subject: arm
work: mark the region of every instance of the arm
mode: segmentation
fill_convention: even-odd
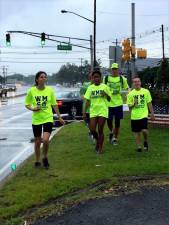
[[[87,110],[90,106],[90,101],[86,99],[85,104],[83,110],[83,118],[86,119],[86,112]]]
[[[148,102],[150,103],[147,103],[150,114],[151,121],[152,120],[154,120],[155,119],[154,112],[152,104],[152,102]]]
[[[56,113],[61,124],[65,124],[64,120],[61,118],[59,110],[57,105],[53,105],[55,106],[52,106],[55,112]]]
[[[103,96],[106,97],[106,98],[109,102],[111,99],[112,98],[108,95],[110,94],[107,94],[104,90],[103,92]]]
[[[31,105],[25,105],[26,108],[31,111],[35,112],[40,111],[40,108],[38,107],[33,108]]]

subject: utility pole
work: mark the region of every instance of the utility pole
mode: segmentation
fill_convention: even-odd
[[[94,65],[93,60],[93,39],[91,34],[90,36],[90,49],[91,63],[91,71],[93,71],[93,63]]]
[[[94,24],[94,33],[93,31],[94,38],[93,36],[94,40],[94,44],[93,42],[94,49],[93,47],[94,57],[94,67],[96,67],[96,0],[94,0],[94,22],[93,20]]]
[[[162,49],[163,61],[165,57],[164,50],[164,27],[162,23],[161,27],[162,37]]]
[[[4,86],[6,83],[7,69],[8,68],[4,66],[2,67],[3,81]]]
[[[131,3],[131,15],[132,29],[131,44],[131,46],[135,48],[135,3]],[[135,54],[132,54],[131,61],[131,68],[132,78],[136,75],[135,72],[136,74],[135,63]]]
[[[115,60],[114,60],[116,64],[117,60],[117,48],[118,40],[116,38],[115,47]]]

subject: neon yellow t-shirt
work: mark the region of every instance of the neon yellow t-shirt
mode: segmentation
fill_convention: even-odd
[[[35,125],[41,124],[49,122],[53,122],[53,119],[52,106],[57,105],[56,98],[54,92],[54,91],[51,87],[45,86],[46,87],[42,90],[40,90],[35,86],[29,89],[25,98],[25,105],[29,105],[33,107],[35,107],[39,106],[40,108],[40,110],[36,112],[33,112],[32,117],[32,124]]]
[[[108,102],[106,96],[103,96],[103,91],[109,96],[111,97],[111,93],[107,85],[106,85],[102,83],[101,84],[97,86],[94,84],[90,85],[87,90],[84,97],[85,99],[90,100],[90,118],[95,117],[103,117],[108,118]]]
[[[130,106],[134,105],[135,100],[137,103],[138,104],[133,107],[132,106],[131,113],[131,119],[133,120],[137,120],[145,118],[149,117],[148,116],[148,105],[146,105],[152,101],[151,95],[149,91],[149,90],[142,88],[139,90],[133,89],[127,96],[127,104]]]
[[[122,90],[127,90],[129,88],[128,85],[127,80],[126,78],[122,76],[123,81],[123,85],[120,80],[120,76],[115,77],[111,75],[108,76],[107,85],[110,89],[112,96],[111,101],[109,103],[109,107],[115,107],[123,105],[123,101],[121,93]],[[105,83],[105,76],[104,79],[103,83]]]

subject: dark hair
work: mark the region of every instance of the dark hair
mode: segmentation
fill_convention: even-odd
[[[95,73],[99,74],[100,77],[102,77],[102,75],[100,71],[101,70],[95,70],[92,72],[92,76],[94,76],[94,74],[97,74]]]
[[[38,84],[37,80],[40,76],[42,73],[46,75],[47,78],[47,73],[43,71],[40,71],[36,73],[35,78],[35,86],[39,85]]]
[[[136,79],[136,78],[141,80],[139,76],[137,75],[135,75],[132,79],[132,80]]]

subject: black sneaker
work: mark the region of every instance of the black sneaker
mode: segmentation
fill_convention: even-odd
[[[113,133],[110,133],[109,136],[109,143],[112,144],[113,142]]]
[[[147,151],[148,151],[148,143],[146,142],[144,142],[144,150]]]
[[[142,152],[142,148],[140,147],[138,147],[137,150],[137,152]]]
[[[35,162],[34,165],[35,168],[37,168],[41,167],[41,163],[39,162]]]
[[[43,158],[43,165],[47,170],[49,167],[48,159],[47,158]]]

